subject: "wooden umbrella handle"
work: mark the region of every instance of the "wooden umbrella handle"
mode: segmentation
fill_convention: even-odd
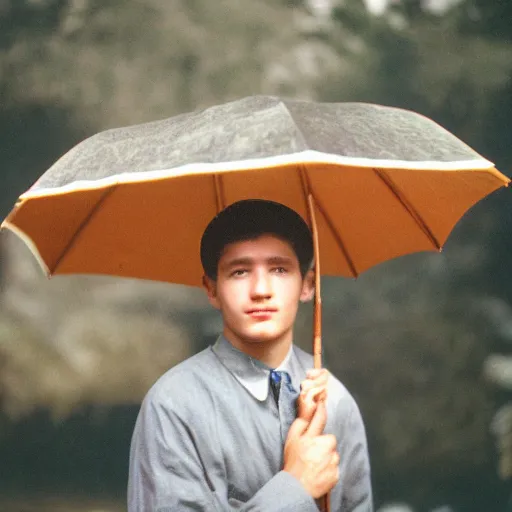
[[[322,351],[321,328],[321,307],[320,266],[319,249],[318,232],[315,214],[314,200],[312,195],[309,193],[308,198],[309,213],[312,230],[314,254],[315,274],[315,293],[314,298],[313,327],[313,346],[314,368],[317,369],[322,368]],[[316,501],[322,512],[330,512],[330,494],[328,493]]]
[[[314,368],[317,369],[322,368],[322,353],[321,330],[321,294],[319,246],[318,233],[313,196],[310,193],[308,197],[309,215],[311,222],[314,254],[315,288],[313,319],[313,346]]]

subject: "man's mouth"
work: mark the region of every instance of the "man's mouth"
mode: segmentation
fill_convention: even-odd
[[[277,308],[252,308],[248,310],[245,313],[252,317],[259,318],[263,318],[270,317],[272,314],[277,312]]]

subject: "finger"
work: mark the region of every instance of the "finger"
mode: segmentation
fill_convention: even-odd
[[[306,379],[302,382],[308,382],[312,381],[313,382],[324,383],[328,381],[330,374],[327,369],[319,369],[315,370],[309,370],[306,374]]]
[[[315,403],[319,401],[322,394],[326,394],[327,390],[323,387],[318,387],[320,388],[316,388],[312,389],[307,393],[306,400],[315,402]]]
[[[327,419],[327,413],[326,408],[324,402],[319,402],[316,407],[316,409],[308,428],[305,433],[309,436],[319,436],[323,431],[325,427]]]
[[[320,376],[318,379],[312,380],[307,379],[303,381],[300,386],[301,393],[306,393],[313,389],[320,388],[327,388],[328,384],[329,374]]]
[[[321,400],[327,398],[327,389],[324,387],[320,387],[318,388],[314,388],[307,391],[299,395],[300,399],[305,403],[309,404],[312,403],[316,403]]]
[[[317,384],[317,386],[327,386],[330,377],[330,373],[326,370],[324,370],[318,377],[315,381]]]
[[[307,392],[314,387],[314,381],[312,380],[304,380],[303,382],[302,380],[300,387],[301,393],[305,393]]]
[[[300,394],[297,400],[298,414],[299,417],[305,419],[309,423],[313,418],[313,414],[315,413],[317,404],[316,396],[320,390],[319,391],[313,390],[308,391],[308,392]]]
[[[298,417],[304,419],[309,424],[312,419],[317,407],[316,402],[310,398],[308,394],[300,394],[297,401],[298,411]]]
[[[304,434],[308,428],[310,422],[302,418],[296,418],[291,425],[287,435],[287,441],[291,439],[297,438]]]
[[[320,401],[325,401],[326,397],[326,389],[320,388],[316,388],[300,394],[298,398],[298,416],[310,422],[316,409],[317,403]]]
[[[317,403],[321,401],[325,402],[327,398],[327,390],[324,390],[318,394],[314,399]]]
[[[337,441],[335,436],[331,434],[324,434],[319,436],[315,441],[326,453],[329,452],[332,456],[336,451],[337,445]]]
[[[338,453],[339,452],[334,452],[331,458],[331,464],[334,466],[338,466],[340,462],[340,457]]]
[[[306,372],[306,376],[308,380],[324,380],[326,381],[329,377],[330,374],[328,370],[324,368],[319,368],[321,369],[311,369]]]
[[[308,380],[303,382],[300,387],[300,392],[306,394],[313,390],[314,389],[327,389],[328,385],[328,381],[322,378],[323,379],[313,380]]]
[[[304,381],[301,385],[301,394],[305,395],[309,393],[314,390],[320,390],[327,389],[327,381],[322,381],[318,380],[316,381]]]

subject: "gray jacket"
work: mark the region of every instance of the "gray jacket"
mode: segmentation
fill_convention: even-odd
[[[221,336],[217,343],[171,369],[160,378],[144,399],[133,434],[130,456],[128,493],[128,512],[222,512],[234,510],[248,512],[317,512],[316,503],[295,478],[282,470],[284,442],[290,425],[295,416],[295,396],[281,391],[278,404],[269,389],[269,368],[235,348]],[[329,384],[327,405],[328,419],[324,432],[335,434],[340,456],[340,479],[331,493],[331,512],[367,512],[373,510],[368,453],[363,422],[355,401],[343,385],[333,376]],[[290,374],[293,387],[298,390],[307,370],[313,367],[312,357],[293,345],[281,368]]]

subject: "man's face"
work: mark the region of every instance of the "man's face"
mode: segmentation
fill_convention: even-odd
[[[313,291],[312,279],[310,274],[304,280],[301,275],[298,258],[289,243],[270,235],[263,235],[257,239],[237,242],[227,245],[219,261],[217,282],[205,278],[205,284],[211,304],[222,312],[224,326],[224,333],[230,341],[243,343],[258,342],[270,342],[286,339],[292,340],[293,326],[297,312],[299,300],[305,301],[311,298]]]

